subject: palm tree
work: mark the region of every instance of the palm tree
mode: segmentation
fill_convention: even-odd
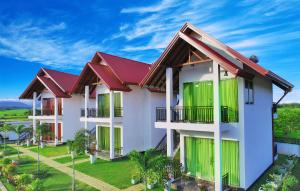
[[[3,145],[4,143],[4,154],[6,150],[6,140],[7,132],[11,130],[11,126],[8,124],[4,124],[0,129],[1,132],[4,132]]]
[[[20,140],[20,136],[22,133],[26,131],[25,126],[23,125],[15,125],[17,126],[12,126],[12,130],[17,134],[18,138],[18,145],[17,143],[18,147],[17,146],[18,153],[18,159],[20,159],[19,154],[19,150]]]
[[[135,162],[136,165],[140,175],[145,185],[145,191],[147,188],[147,179],[149,174],[154,173],[158,176],[163,173],[160,172],[165,168],[165,167],[168,163],[170,159],[167,157],[160,154],[157,154],[157,151],[154,149],[149,149],[143,153],[137,152],[139,151],[134,151],[130,152],[128,156],[129,156],[130,159]]]
[[[87,141],[88,137],[89,137],[84,129],[82,129],[76,132],[74,141],[70,140],[67,141],[67,144],[71,155],[72,163],[72,175],[73,173],[72,182],[72,191],[75,191],[75,170],[74,165],[75,155],[81,154],[85,154],[84,153],[86,149],[85,144]]]
[[[37,126],[35,135],[37,143],[37,152],[38,156],[37,161],[37,174],[39,177],[40,169],[40,146],[42,142],[43,138],[43,136],[50,135],[52,132],[50,128],[45,124],[41,124],[37,125]]]

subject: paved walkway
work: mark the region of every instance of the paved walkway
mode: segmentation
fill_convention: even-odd
[[[0,182],[0,190],[3,191],[7,191],[6,187],[5,187],[1,181]]]
[[[87,175],[76,170],[75,171],[75,179],[102,191],[119,191],[122,190],[105,182],[95,178]],[[70,176],[72,176],[72,168],[68,167],[69,163],[62,164],[55,161],[51,158],[40,155],[40,161],[48,165],[49,166],[54,168]],[[37,153],[34,152],[26,148],[20,148],[20,151],[25,155],[35,158],[37,158]],[[133,186],[126,189],[123,190],[125,191],[139,191],[143,189],[143,185],[142,184],[138,184]],[[75,163],[88,161],[90,159],[82,159],[84,160],[80,160],[76,161],[77,162]]]

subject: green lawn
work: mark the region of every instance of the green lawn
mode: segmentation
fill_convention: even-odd
[[[16,149],[8,145],[6,145],[6,153],[7,151],[6,156],[13,155],[17,154],[18,153]],[[0,150],[1,152],[4,151],[4,146],[2,143],[0,146]]]
[[[72,162],[72,161],[70,156],[66,156],[64,157],[53,159],[56,161],[63,164],[70,162]],[[90,158],[86,155],[79,155],[75,157],[75,161],[83,159],[85,159]]]
[[[54,157],[62,155],[64,155],[68,154],[68,150],[67,145],[62,145],[58,146],[45,146],[44,148],[40,148],[40,154],[47,157]],[[34,147],[29,149],[32,150],[30,151],[37,152],[37,147]]]
[[[136,171],[134,163],[128,159],[125,159],[117,161],[107,161],[99,159],[97,159],[96,163],[92,165],[91,166],[90,162],[86,162],[75,165],[75,169],[84,173],[91,176],[106,182],[117,187],[121,189],[127,188],[127,187],[131,186],[131,178],[132,174]]]
[[[42,179],[44,188],[43,190],[51,191],[66,190],[71,190],[71,187],[72,181],[71,177],[57,170],[42,163],[41,164],[41,169],[43,170],[47,170],[47,171],[49,175],[46,177]],[[24,164],[19,165],[17,168],[17,172],[20,173],[34,173],[36,170],[36,161],[33,159],[29,157],[22,157]],[[76,183],[77,191],[95,191],[98,189],[95,189],[83,183],[77,181]],[[15,188],[12,186],[7,186],[7,183],[6,185],[9,191],[15,191]]]
[[[28,118],[29,110],[27,109],[13,109],[9,110],[0,110],[0,121],[21,121],[28,120]]]
[[[274,124],[275,132],[274,131],[275,136],[275,140],[281,142],[288,142],[296,144],[300,144],[300,106],[298,105],[283,105],[285,106],[281,106],[277,109],[278,117],[278,118],[274,120]]]

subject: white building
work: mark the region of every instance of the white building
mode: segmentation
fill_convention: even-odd
[[[76,82],[78,76],[62,72],[42,68],[27,88],[20,97],[20,99],[32,99],[33,103],[32,112],[28,119],[32,119],[33,131],[33,136],[35,135],[36,131],[37,124],[49,124],[45,127],[50,129],[51,133],[48,135],[42,137],[44,141],[52,142],[56,145],[64,142],[69,139],[73,139],[75,132],[81,128],[81,125],[79,120],[80,116],[80,112],[78,112],[77,108],[80,108],[82,99],[80,95],[71,95],[72,88]],[[38,100],[40,103],[40,107],[37,106]]]
[[[164,94],[156,92],[152,89],[142,88],[138,85],[150,69],[150,65],[136,61],[107,54],[101,52],[97,52],[91,62],[87,63],[80,75],[79,79],[73,90],[74,94],[80,94],[85,95],[82,107],[83,109],[80,120],[84,125],[86,129],[96,125],[96,147],[98,156],[111,159],[124,155],[133,150],[143,151],[156,146],[162,139],[165,135],[165,129],[154,129],[155,115],[155,110],[157,106],[164,106],[165,100]],[[96,101],[93,105],[89,103],[89,94],[96,90]]]
[[[215,182],[215,190],[222,191],[222,183],[227,179],[229,185],[246,189],[254,183],[273,162],[273,132],[272,128],[273,84],[284,90],[285,94],[293,89],[293,85],[266,69],[208,35],[190,24],[185,24],[155,63],[140,85],[144,87],[159,89],[166,92],[165,107],[157,109],[155,127],[167,130],[167,156],[173,156],[173,134],[176,130],[180,135],[180,159],[186,170],[191,176],[198,177],[202,179]]]

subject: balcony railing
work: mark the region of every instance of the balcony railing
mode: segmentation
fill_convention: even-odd
[[[96,118],[109,118],[110,116],[110,114],[109,109],[100,109],[99,108],[98,113],[97,115],[96,108],[88,108],[87,110],[88,114],[87,112],[87,117]],[[114,110],[114,116],[117,117],[122,117],[123,115],[123,108],[121,107],[115,107]],[[81,109],[81,117],[85,117],[85,109]]]
[[[49,116],[54,115],[54,110],[52,109],[43,108],[42,110],[38,109],[36,109],[35,114],[35,116]],[[30,110],[29,115],[32,116],[33,114],[33,110]]]
[[[192,107],[188,106],[184,106],[180,107],[176,106],[171,108],[171,121],[174,122],[179,122],[200,123],[213,123],[214,121],[214,114],[213,107],[211,106],[196,106]],[[164,107],[160,107],[156,108],[156,120],[157,122],[162,121],[166,121],[166,108]],[[221,121],[225,123],[229,123],[229,116],[228,107],[226,106],[221,106]]]

